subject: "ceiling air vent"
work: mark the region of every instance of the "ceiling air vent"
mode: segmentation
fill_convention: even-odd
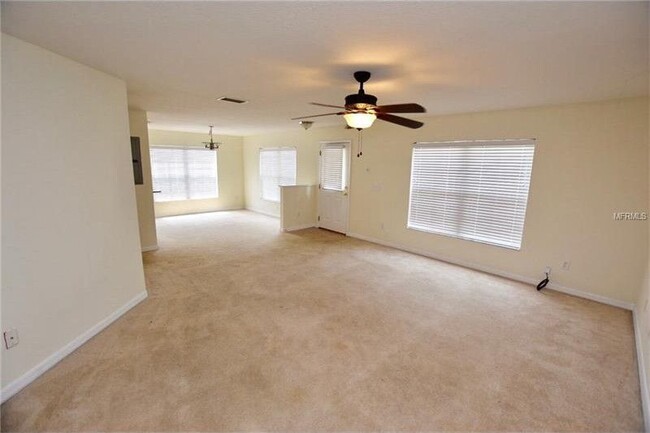
[[[218,100],[221,101],[232,103],[241,104],[246,103],[249,101],[237,99],[224,96],[221,97],[219,97]]]

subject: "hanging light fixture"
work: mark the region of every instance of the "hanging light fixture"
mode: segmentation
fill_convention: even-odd
[[[352,113],[347,113],[343,116],[348,126],[359,130],[369,128],[373,124],[377,117],[375,113],[369,112],[350,112]]]
[[[202,142],[205,146],[205,148],[210,150],[214,150],[218,149],[221,144],[220,142],[215,142],[213,139],[213,126],[211,125],[208,127],[210,128],[209,132],[210,140],[209,142]]]

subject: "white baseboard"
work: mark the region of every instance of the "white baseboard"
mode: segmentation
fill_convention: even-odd
[[[630,311],[634,311],[635,305],[634,303],[614,299],[600,295],[562,286],[555,283],[549,283],[548,288],[555,291],[590,300],[604,304],[621,308]],[[537,285],[537,282],[533,283]]]
[[[196,211],[180,213],[173,213],[161,215],[156,215],[155,217],[156,219],[163,218],[179,216],[194,215],[204,214],[209,213],[224,212],[242,210],[246,209],[242,207],[225,207],[225,208]]]
[[[159,249],[158,245],[156,244],[157,245],[144,246],[141,248],[141,252],[146,252],[155,251]]]
[[[645,426],[644,431],[650,431],[650,395],[648,387],[648,379],[646,371],[646,367],[645,358],[641,342],[643,337],[642,335],[641,316],[639,313],[637,308],[633,308],[633,323],[635,336],[638,370],[640,382],[640,388],[642,408]]]
[[[434,259],[472,269],[524,283],[536,286],[539,281],[533,278],[510,273],[500,270],[473,263],[465,262],[451,258],[412,248],[395,243],[355,233],[347,233],[347,236],[412,253]],[[630,311],[634,309],[634,304],[629,302],[622,301],[591,293],[559,285],[552,282],[548,284],[547,289],[595,301],[601,303],[625,309]]]
[[[68,355],[85,343],[91,338],[100,332],[140,302],[147,298],[148,292],[143,291],[95,325],[80,335],[24,374],[0,390],[0,400],[3,403],[32,382]]]
[[[289,232],[294,231],[301,230],[309,228],[315,227],[315,223],[306,223],[308,224],[304,224],[287,228],[282,228],[281,231],[285,232]]]
[[[276,218],[280,218],[280,215],[277,215],[267,211],[261,210],[256,209],[247,207],[246,210],[257,213],[265,215],[271,217]]]

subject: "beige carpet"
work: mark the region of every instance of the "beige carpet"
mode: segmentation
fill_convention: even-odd
[[[316,229],[289,234],[278,233],[278,220],[242,211],[167,218],[158,221],[160,251],[144,254],[150,297],[2,406],[2,431],[583,431],[640,431],[642,422],[631,312],[548,291],[539,294],[529,286]]]

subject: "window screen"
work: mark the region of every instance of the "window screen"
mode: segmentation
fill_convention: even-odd
[[[502,140],[500,141],[429,143],[417,143],[413,148],[408,228],[491,244],[519,250],[521,245],[534,153],[534,142],[530,140]]]
[[[156,202],[166,201],[173,201],[194,199],[217,198],[218,192],[217,152],[200,148],[184,147],[173,147],[151,146],[151,153],[153,189],[161,192],[153,195]]]
[[[279,148],[269,149],[260,149],[260,168],[261,198],[267,200],[276,202],[280,202],[280,185],[296,185],[296,148]]]
[[[338,144],[325,144],[321,150],[320,173],[320,185],[322,189],[328,190],[343,191],[346,185],[346,176],[345,169],[346,163],[345,159],[346,155],[346,150],[344,145]]]

